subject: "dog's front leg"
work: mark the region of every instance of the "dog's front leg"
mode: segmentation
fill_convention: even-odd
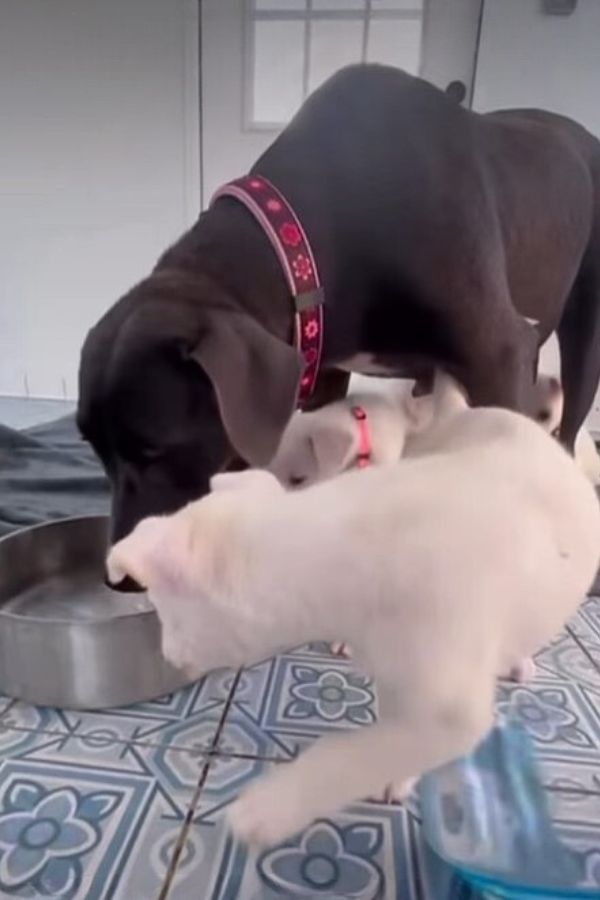
[[[295,762],[278,766],[274,772],[248,789],[231,807],[229,819],[235,835],[243,841],[262,846],[274,845],[297,833],[316,818],[334,813],[342,807],[356,800],[381,793],[382,784],[387,782],[399,784],[471,749],[485,733],[492,720],[492,700],[483,706],[454,712],[449,716],[440,708],[424,707],[424,717],[409,721],[385,722],[347,734],[327,736],[319,740]]]

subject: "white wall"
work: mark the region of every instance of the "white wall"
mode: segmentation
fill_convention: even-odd
[[[0,393],[54,397],[75,396],[79,348],[86,330],[121,293],[147,272],[160,252],[196,217],[199,207],[199,169],[198,28],[196,0],[0,0]]]
[[[481,111],[505,107],[536,106],[569,115],[600,136],[600,0],[579,0],[575,12],[569,16],[549,16],[542,12],[542,0],[485,0],[473,106]]]

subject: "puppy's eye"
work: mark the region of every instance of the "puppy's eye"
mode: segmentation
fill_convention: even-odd
[[[544,423],[550,420],[551,415],[549,410],[543,410],[538,413],[537,418],[538,422]]]
[[[306,479],[306,476],[301,476],[293,475],[289,477],[289,485],[292,487],[298,487],[305,483]]]

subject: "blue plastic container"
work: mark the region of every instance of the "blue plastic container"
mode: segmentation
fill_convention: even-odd
[[[473,754],[422,777],[420,792],[424,837],[432,852],[426,863],[439,883],[444,881],[444,863],[453,870],[454,877],[446,876],[446,887],[435,891],[436,900],[452,900],[461,896],[460,879],[480,891],[475,896],[508,900],[579,900],[600,897],[600,884],[597,873],[586,871],[586,856],[564,843],[551,819],[545,790],[541,784],[529,736],[517,723],[496,726]]]

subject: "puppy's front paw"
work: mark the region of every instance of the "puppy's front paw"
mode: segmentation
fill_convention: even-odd
[[[236,838],[245,843],[258,847],[268,847],[276,845],[300,831],[310,820],[299,797],[293,797],[294,791],[280,791],[268,783],[270,779],[266,779],[264,783],[255,784],[246,791],[231,805],[228,815],[229,824]]]
[[[509,679],[517,683],[524,683],[533,679],[536,673],[536,667],[533,659],[528,657],[521,660],[511,668],[509,675]]]
[[[352,651],[348,644],[341,642],[335,642],[330,645],[331,651],[333,655],[343,658],[347,658],[347,659],[352,657]]]
[[[381,794],[369,798],[374,802],[389,804],[400,804],[405,802],[412,792],[418,780],[417,778],[412,778],[397,782],[391,782],[385,785]]]

